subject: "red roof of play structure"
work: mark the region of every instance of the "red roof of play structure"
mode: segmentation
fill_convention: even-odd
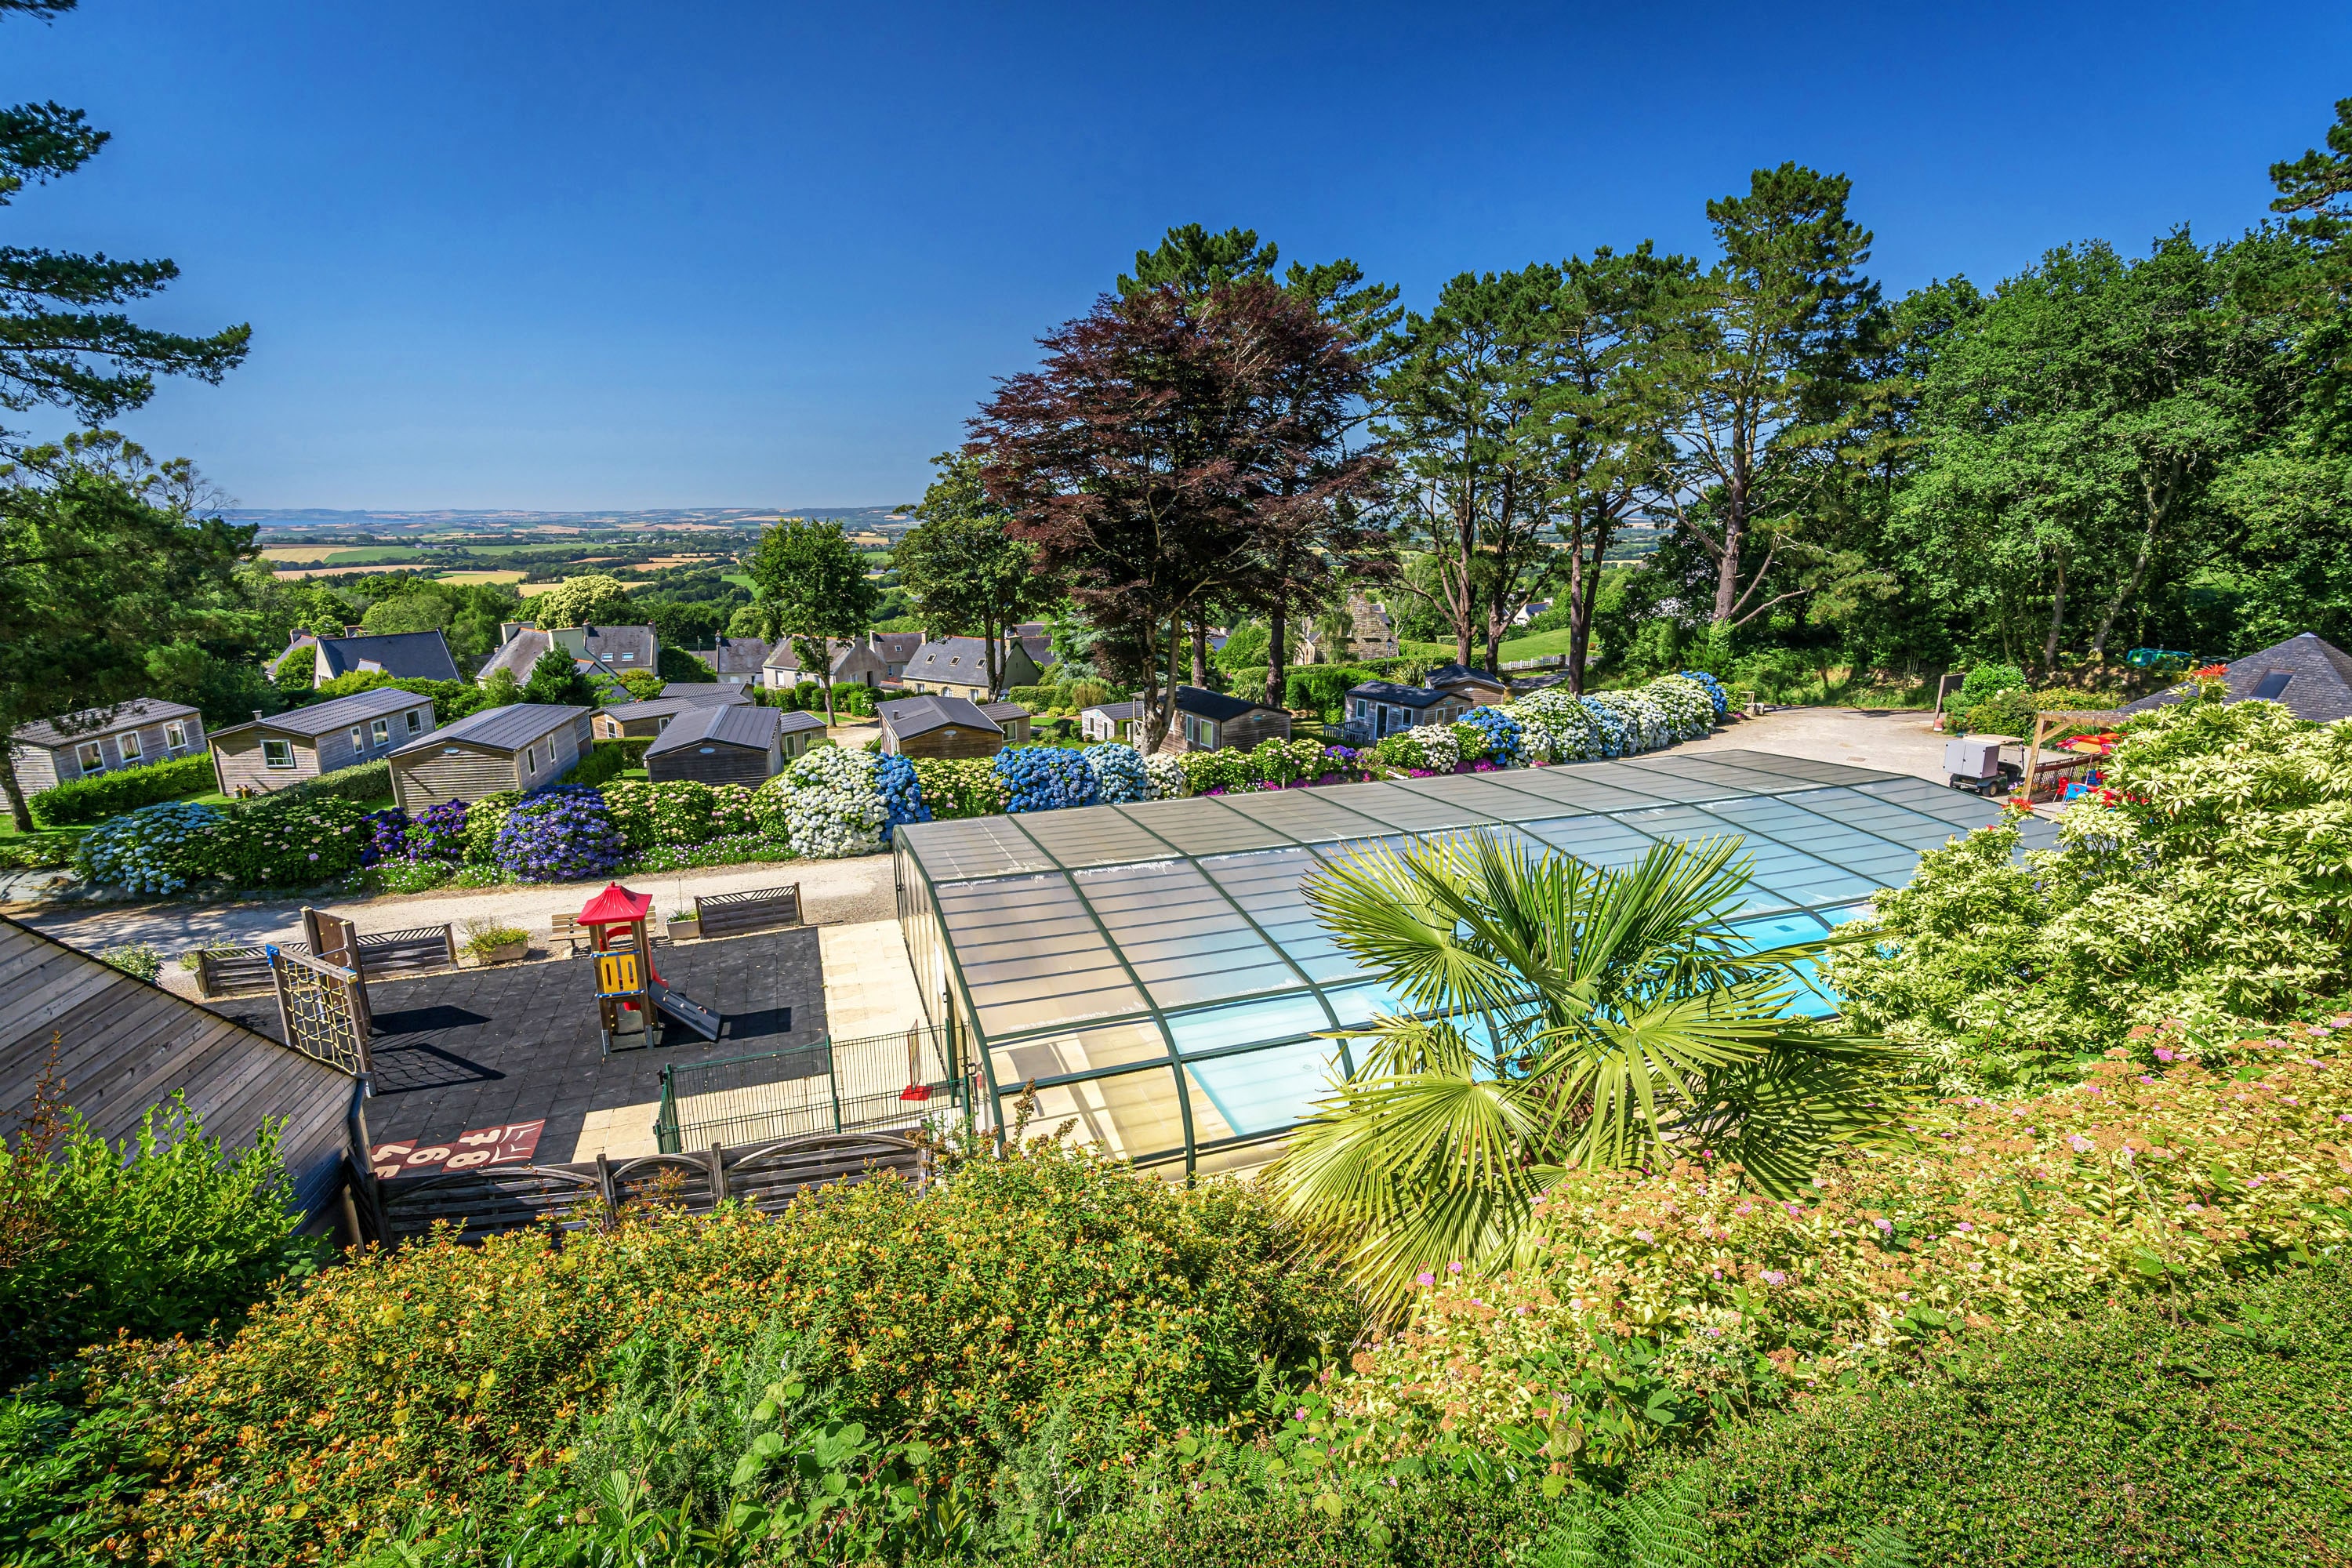
[[[592,926],[631,922],[647,918],[653,903],[651,896],[635,894],[616,883],[608,883],[607,887],[589,900],[575,918],[580,925]]]

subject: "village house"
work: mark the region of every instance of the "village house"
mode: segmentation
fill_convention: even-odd
[[[291,784],[389,756],[395,749],[436,731],[435,710],[430,699],[396,688],[382,686],[267,717],[257,710],[251,721],[222,730],[211,740],[220,793],[240,798],[275,793]]]
[[[1509,683],[1492,672],[1455,663],[1450,663],[1429,671],[1421,684],[1430,689],[1454,693],[1468,698],[1473,706],[1494,706],[1507,701],[1511,694]]]
[[[1423,725],[1452,723],[1477,704],[1465,692],[1381,681],[1367,681],[1350,689],[1345,697],[1345,731],[1351,743],[1369,744],[1388,735]]]
[[[1099,743],[1120,742],[1133,743],[1140,724],[1142,705],[1136,700],[1092,706],[1082,710],[1079,718],[1080,732],[1087,740]]]
[[[734,784],[755,787],[781,771],[785,763],[778,710],[745,703],[693,706],[676,715],[644,753],[647,778],[655,784],[692,780],[708,784]]]
[[[756,637],[720,637],[710,650],[696,649],[696,656],[711,668],[719,683],[739,687],[757,686],[762,683],[762,666],[772,651],[768,644]]]
[[[950,695],[929,695],[893,700],[881,704],[878,709],[883,734],[882,748],[885,752],[925,759],[986,758],[994,755],[1004,745],[1004,732],[981,708],[963,697]]]
[[[590,708],[526,703],[480,710],[396,750],[389,755],[397,805],[412,814],[451,801],[474,801],[500,791],[530,792],[555,782],[570,770],[591,742]]]
[[[705,707],[749,706],[753,700],[742,687],[731,685],[676,683],[681,689],[673,696],[667,686],[663,697],[638,701],[607,703],[592,716],[592,735],[596,739],[619,739],[628,737],[650,737],[662,734],[672,719],[684,711]]]
[[[979,703],[980,711],[999,726],[1006,744],[1024,744],[1030,742],[1032,734],[1032,714],[1026,707],[1014,702]]]
[[[353,673],[380,673],[390,678],[455,681],[462,678],[442,631],[323,637],[295,637],[291,647],[310,641],[315,653],[313,686],[321,685],[338,677]]]
[[[874,634],[863,634],[831,649],[831,683],[836,687],[857,685],[878,689],[888,678],[889,667],[887,658],[875,645]],[[804,681],[823,683],[814,667],[804,668],[790,638],[782,641],[767,655],[761,672],[764,684],[771,689],[791,689]]]
[[[924,643],[906,665],[901,682],[908,692],[955,696],[974,703],[993,701],[1013,688],[1041,684],[1041,672],[1025,642],[1012,638],[1004,647],[999,679],[992,689],[988,679],[988,642],[979,637],[952,637]]]
[[[1267,739],[1289,739],[1292,721],[1286,710],[1256,700],[1191,686],[1178,686],[1174,695],[1175,719],[1158,750],[1163,754],[1238,748],[1249,749]]]
[[[29,795],[77,779],[184,757],[203,751],[207,741],[198,710],[185,704],[143,698],[111,708],[92,709],[21,726],[10,734],[12,755],[19,784]]]
[[[2352,716],[2352,658],[2312,632],[2227,662],[2223,677],[2227,702],[2252,700],[2278,701],[2298,719],[2326,724]],[[2174,687],[2126,705],[2121,711],[2135,714],[2181,700],[2180,688]]]
[[[649,625],[571,627],[544,630],[528,623],[501,623],[501,644],[481,668],[477,680],[484,684],[500,668],[509,671],[519,683],[527,682],[539,659],[551,648],[561,648],[572,656],[575,668],[583,674],[618,677],[634,669],[657,670],[659,647],[656,629]]]

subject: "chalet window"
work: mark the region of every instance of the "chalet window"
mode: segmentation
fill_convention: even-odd
[[[406,716],[406,723],[407,732],[412,735],[421,732],[423,726],[423,716],[421,710],[411,710]]]
[[[633,662],[635,655],[631,652],[625,652],[620,655],[620,658],[622,662]],[[608,659],[611,656],[607,656]]]
[[[378,718],[372,722],[372,735],[373,742],[378,745],[388,744],[390,738],[390,721],[388,718]]]
[[[171,721],[165,725],[165,737],[167,748],[174,750],[184,748],[186,744],[186,733],[184,724],[179,721]]]
[[[136,731],[123,733],[119,739],[119,749],[125,763],[139,761],[142,755],[142,741]]]
[[[270,768],[290,768],[296,765],[291,740],[265,738],[262,742],[262,751],[265,766]]]
[[[348,733],[352,749],[355,752],[364,750],[362,727],[355,725],[351,727]]]
[[[102,771],[104,764],[103,754],[100,746],[96,742],[82,743],[78,749],[77,755],[79,765],[84,773],[94,773]]]

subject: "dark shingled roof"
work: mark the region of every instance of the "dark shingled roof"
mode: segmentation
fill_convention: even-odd
[[[1416,687],[1384,681],[1368,681],[1350,689],[1347,694],[1349,698],[1361,697],[1402,707],[1424,708],[1458,694],[1424,687]]]
[[[1141,703],[1138,700],[1130,700],[1090,706],[1082,711],[1087,714],[1099,714],[1114,723],[1119,723],[1141,718]]]
[[[422,705],[430,706],[430,699],[396,688],[385,687],[367,689],[239,725],[219,734],[257,728],[314,739],[334,731]]]
[[[401,756],[455,742],[464,742],[512,752],[592,711],[585,707],[523,703],[480,710],[396,749],[391,755]]]
[[[1477,683],[1507,691],[1510,689],[1507,681],[1493,672],[1456,663],[1450,663],[1427,672],[1423,684],[1430,688],[1441,688],[1456,683]]]
[[[769,645],[756,637],[721,637],[711,650],[698,650],[698,654],[718,675],[739,674],[757,674],[770,652]]]
[[[442,632],[436,631],[318,639],[318,645],[325,679],[360,669],[372,661],[386,674],[397,678],[456,681],[461,678]]]
[[[173,719],[196,715],[199,710],[194,707],[160,700],[145,699],[124,703],[109,717],[105,709],[89,709],[55,719],[30,722],[13,731],[13,739],[21,743],[51,748]]]
[[[2311,632],[2228,662],[2225,678],[2229,701],[2261,699],[2279,701],[2299,719],[2327,723],[2352,716],[2352,658]],[[2127,713],[2143,712],[2183,700],[2177,687],[2137,700],[2121,710]]]
[[[887,729],[901,738],[950,726],[1002,733],[1001,728],[974,704],[965,698],[944,695],[923,695],[880,703],[877,710]]]
[[[729,685],[701,685],[689,688],[690,692],[671,693],[667,690],[661,698],[631,702],[606,703],[602,710],[608,717],[620,721],[674,715],[690,710],[707,707],[749,706],[752,699],[739,687]]]
[[[1234,719],[1254,710],[1284,711],[1263,702],[1195,687],[1180,685],[1175,690],[1175,707],[1181,712],[1219,722]]]
[[[801,710],[779,711],[781,732],[788,734],[806,730],[824,731],[826,727],[823,719],[817,714]]]
[[[707,705],[688,709],[676,716],[645,752],[649,757],[702,744],[722,744],[765,752],[773,744],[780,731],[777,710],[747,704],[733,705]]]

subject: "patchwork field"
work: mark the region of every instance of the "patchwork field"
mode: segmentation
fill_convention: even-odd
[[[528,598],[551,592],[560,584],[553,583],[518,583],[518,591],[521,597]],[[643,581],[623,580],[622,586],[631,591],[652,586],[650,582]],[[583,574],[578,575],[600,575],[597,574]],[[577,578],[566,578],[567,583]]]
[[[437,580],[454,584],[519,584],[525,574],[520,569],[486,569],[480,570],[447,572],[437,574]]]

